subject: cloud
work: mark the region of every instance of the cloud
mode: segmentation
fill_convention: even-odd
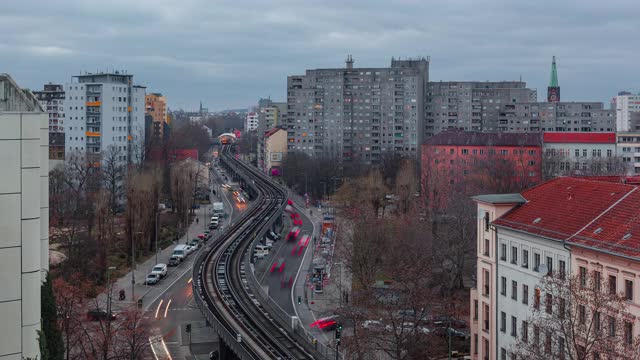
[[[347,54],[352,53],[357,66],[378,67],[388,66],[391,56],[431,56],[430,77],[435,80],[512,80],[521,77],[542,94],[548,80],[551,56],[557,55],[563,98],[569,100],[607,100],[620,89],[640,90],[640,78],[635,76],[640,50],[633,41],[640,28],[640,24],[635,17],[640,7],[636,0],[618,0],[614,6],[597,0],[547,0],[525,1],[499,0],[402,0],[398,1],[352,0],[301,1],[297,0],[252,1],[208,0],[113,0],[108,3],[86,0],[66,0],[62,2],[43,2],[36,0],[20,0],[4,4],[0,19],[0,71],[20,73],[25,87],[40,88],[45,81],[64,81],[82,69],[122,68],[134,74],[134,81],[167,95],[170,107],[195,107],[201,99],[212,109],[249,106],[262,96],[286,99],[286,75],[305,73],[305,69],[341,67]]]

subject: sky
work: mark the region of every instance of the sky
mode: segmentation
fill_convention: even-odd
[[[352,54],[356,67],[388,67],[392,57],[431,57],[429,78],[433,81],[477,81],[522,80],[538,91],[539,100],[543,100],[550,77],[551,57],[556,55],[562,101],[601,101],[606,103],[621,90],[640,92],[639,47],[640,22],[637,17],[640,7],[639,0],[404,0],[400,1],[354,0],[247,0],[225,1],[203,0],[0,0],[0,72],[9,73],[23,88],[40,89],[47,82],[65,83],[81,72],[127,70],[137,84],[147,86],[147,91],[166,94],[170,109],[197,109],[201,100],[210,110],[249,107],[263,97],[286,101],[286,76],[304,73],[305,69],[343,67],[347,54]]]

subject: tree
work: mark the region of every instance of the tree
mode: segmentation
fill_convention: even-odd
[[[419,188],[419,183],[417,179],[418,175],[416,171],[415,163],[410,160],[406,159],[401,161],[400,167],[395,177],[394,184],[394,190],[393,192],[396,198],[397,211],[401,214],[413,213],[416,208],[417,203],[415,195]]]
[[[207,133],[200,124],[192,122],[188,122],[180,127],[173,130],[171,136],[173,144],[177,149],[197,149],[199,156],[203,156],[211,146],[211,139]]]
[[[81,277],[78,273],[69,274],[69,279],[65,280],[62,276],[54,279],[53,286],[56,297],[57,310],[60,318],[62,331],[64,338],[65,360],[83,359],[82,353],[84,338],[82,327],[83,310],[87,302],[86,296],[91,286],[88,282]]]
[[[571,360],[584,360],[596,358],[635,359],[638,355],[638,341],[628,329],[626,319],[630,319],[624,298],[619,294],[610,292],[608,286],[602,286],[599,273],[570,276],[560,273],[554,273],[544,277],[535,292],[532,313],[528,320],[531,330],[520,336],[511,350],[518,358],[536,359],[563,358]]]
[[[116,339],[116,347],[118,351],[116,359],[128,360],[133,359],[146,359],[151,355],[151,351],[149,342],[149,338],[151,334],[149,324],[144,323],[144,311],[133,306],[120,313],[122,319],[119,323],[115,331]]]
[[[122,197],[124,193],[124,184],[127,171],[126,165],[127,163],[126,154],[113,145],[110,145],[103,155],[102,162],[102,166],[103,188],[108,195],[108,207],[114,216],[118,207],[122,201]]]
[[[46,358],[44,352],[42,352],[42,359],[58,360],[62,360],[64,356],[64,345],[59,325],[57,313],[56,300],[53,290],[53,285],[50,272],[47,272],[45,281],[41,287],[41,305],[42,331],[40,334],[41,342],[46,350]]]

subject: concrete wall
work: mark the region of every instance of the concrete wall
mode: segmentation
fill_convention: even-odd
[[[48,270],[48,116],[43,112],[5,113],[0,112],[0,201],[0,270],[0,335],[0,359],[5,360],[39,356],[36,330],[40,330],[40,287],[43,269]]]

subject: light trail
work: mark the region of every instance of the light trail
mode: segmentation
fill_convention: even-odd
[[[172,301],[172,299],[169,299],[169,301],[167,303],[164,314],[164,318],[168,317],[167,316],[167,312],[168,314],[169,307]]]
[[[164,300],[165,299],[161,299],[159,303],[155,312],[155,316],[156,320],[158,318],[158,314]]]

